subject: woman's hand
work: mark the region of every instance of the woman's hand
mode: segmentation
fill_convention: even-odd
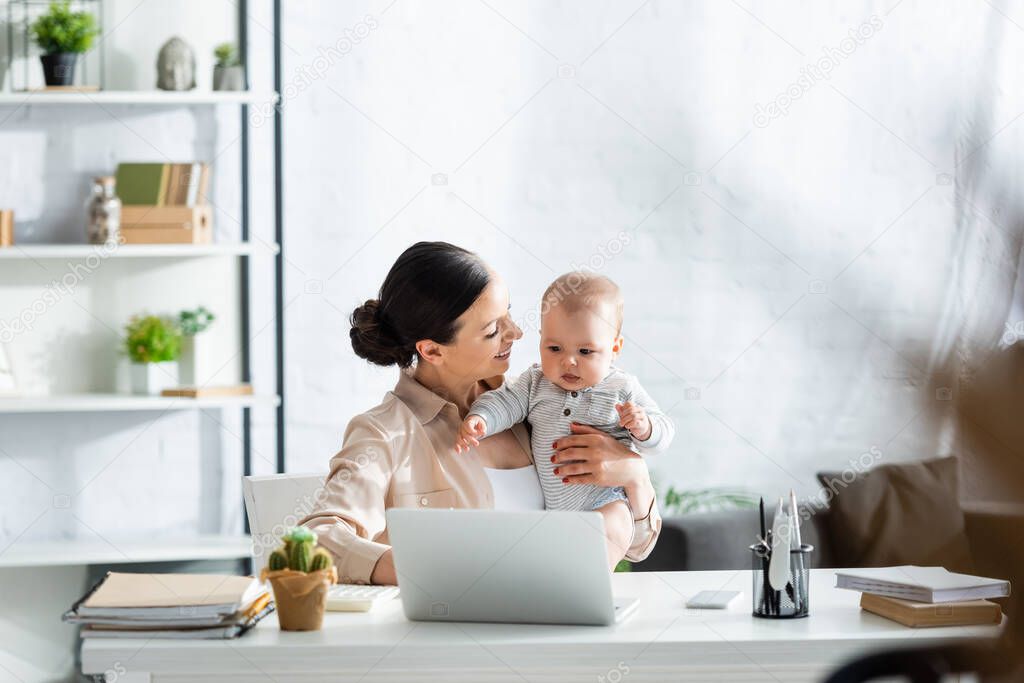
[[[654,491],[646,464],[643,458],[606,433],[592,427],[573,423],[571,427],[573,435],[561,438],[554,443],[555,452],[551,459],[556,466],[555,474],[562,477],[564,485],[589,484],[606,487],[624,486],[635,516],[643,517],[651,508],[654,498]]]

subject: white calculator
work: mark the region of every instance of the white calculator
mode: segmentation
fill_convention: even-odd
[[[329,611],[366,612],[381,603],[392,600],[399,595],[399,588],[395,586],[343,584],[336,584],[329,587],[326,608]]]

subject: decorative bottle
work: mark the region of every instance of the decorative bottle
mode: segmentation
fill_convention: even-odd
[[[91,244],[106,245],[119,244],[121,237],[120,229],[122,201],[115,195],[115,178],[111,176],[102,176],[94,178],[93,192],[86,205],[88,217],[88,239]]]

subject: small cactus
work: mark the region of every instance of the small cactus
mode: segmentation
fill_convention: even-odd
[[[316,550],[310,562],[310,571],[316,571],[328,569],[333,565],[333,560],[329,553],[321,548]]]
[[[284,537],[286,541],[299,542],[308,542],[315,544],[317,540],[317,535],[311,530],[305,527],[293,527]]]
[[[282,570],[288,568],[288,557],[282,549],[276,549],[270,555],[268,561],[268,568],[272,571]]]
[[[303,572],[308,572],[310,568],[310,563],[312,555],[312,543],[306,542],[298,542],[292,544],[291,552],[289,559],[289,566],[291,569]]]
[[[316,548],[317,537],[315,533],[305,527],[296,527],[291,529],[282,537],[283,545],[272,552],[268,560],[268,568],[272,571],[287,569],[304,572],[309,572],[330,569],[333,565],[333,558],[324,548]]]

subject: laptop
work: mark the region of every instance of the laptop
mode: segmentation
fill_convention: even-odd
[[[635,611],[639,603],[636,598],[614,602],[606,556],[603,518],[598,512],[549,511],[496,511],[492,510],[391,508],[385,512],[404,612],[409,620],[551,624],[608,625],[622,621]]]

